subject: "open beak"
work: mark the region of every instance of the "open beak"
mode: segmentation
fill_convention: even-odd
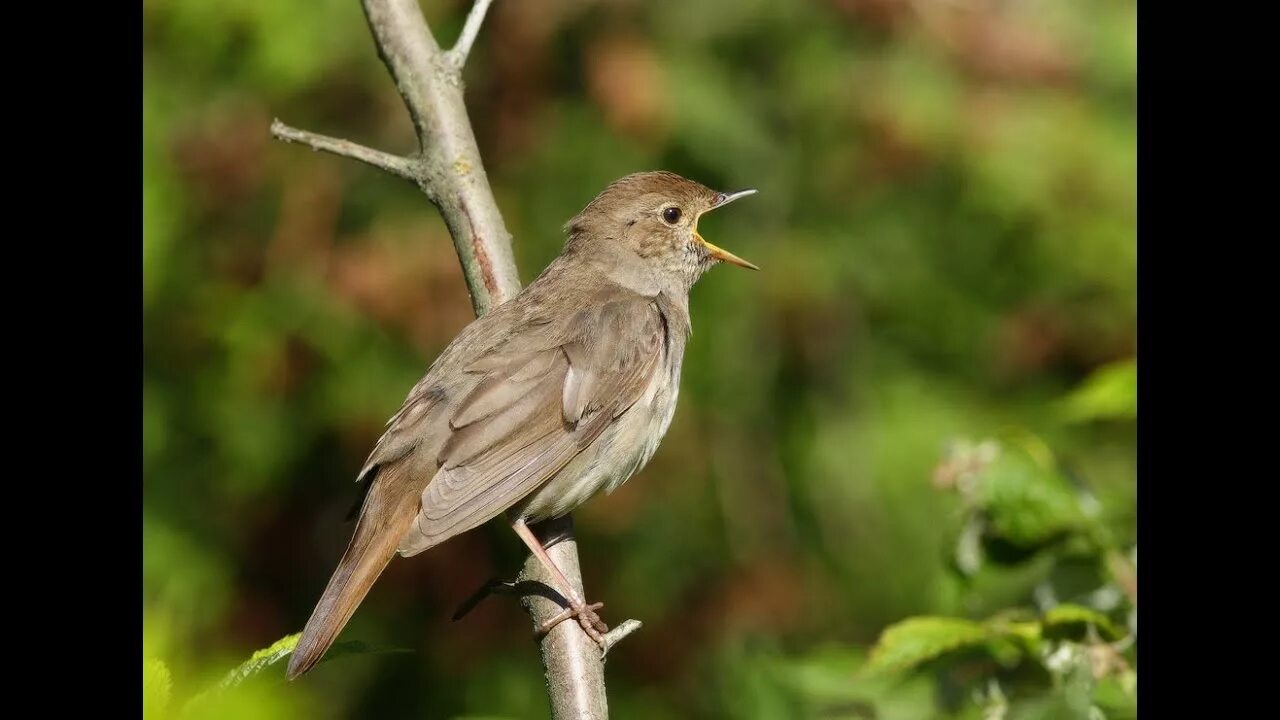
[[[743,267],[755,270],[761,270],[756,265],[708,242],[697,231],[695,222],[693,233],[696,240],[704,245],[709,251],[710,256],[719,260]],[[736,200],[756,193],[757,189],[746,189],[729,193],[719,193],[715,201],[709,210],[713,210],[724,206]]]

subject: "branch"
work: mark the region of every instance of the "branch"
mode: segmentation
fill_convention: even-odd
[[[460,65],[450,61],[431,35],[416,0],[363,0],[365,12],[382,58],[395,81],[417,132],[423,166],[419,182],[446,220],[462,265],[477,316],[516,295],[521,287],[511,248],[511,240],[489,186],[463,100]]]
[[[492,0],[477,0],[465,21],[464,27],[455,45],[449,52],[450,58],[457,67],[461,68],[466,61]]]
[[[479,0],[467,20],[455,51],[443,52],[433,38],[416,0],[361,0],[381,59],[390,71],[410,115],[420,148],[412,157],[401,157],[274,123],[273,135],[282,140],[304,142],[314,148],[358,159],[415,182],[439,210],[452,236],[477,315],[515,296],[521,287],[511,247],[511,240],[488,183],[464,103],[461,73],[465,59],[491,0]]]
[[[558,624],[542,637],[540,644],[552,715],[555,720],[603,720],[608,717],[606,687],[603,675],[603,655],[599,646],[572,619]],[[562,518],[531,526],[553,561],[573,584],[580,597],[584,597],[578,556],[571,517]],[[532,618],[535,627],[561,612],[563,599],[558,602],[536,593],[523,594],[520,602]],[[536,582],[554,588],[557,584],[540,562],[531,555],[526,561],[517,583]]]
[[[428,27],[416,0],[361,0],[379,55],[393,77],[413,123],[420,147],[416,155],[401,157],[273,123],[272,134],[283,140],[303,142],[310,147],[361,160],[416,183],[441,214],[451,232],[477,316],[514,297],[521,288],[510,239],[485,173],[464,102],[461,72],[492,0],[476,0],[454,49],[442,52]],[[607,700],[603,675],[604,653],[575,622],[561,622],[539,641],[554,720],[607,718]],[[552,560],[581,594],[581,574],[571,518],[566,517],[531,527],[544,543]],[[561,611],[561,604],[536,594],[523,597],[535,628]],[[519,579],[554,589],[557,581],[531,556]],[[606,650],[641,626],[638,621],[625,620],[606,636]]]
[[[350,141],[312,133],[291,127],[276,119],[271,126],[271,134],[276,138],[288,143],[297,142],[302,143],[317,151],[322,151],[358,160],[407,180],[416,182],[415,165],[413,160],[366,147]]]

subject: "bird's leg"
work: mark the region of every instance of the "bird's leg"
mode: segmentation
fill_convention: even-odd
[[[552,574],[560,585],[560,589],[569,603],[569,608],[546,621],[538,629],[540,633],[548,632],[561,622],[571,617],[576,617],[583,630],[596,642],[604,648],[605,644],[603,633],[607,633],[609,629],[595,611],[603,607],[603,603],[587,604],[574,589],[572,585],[548,555],[543,545],[522,519],[518,519],[513,524],[513,528],[537,558]]]

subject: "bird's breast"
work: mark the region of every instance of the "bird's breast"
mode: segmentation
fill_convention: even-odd
[[[678,353],[672,358],[665,358],[664,368],[656,373],[637,402],[613,421],[594,442],[580,453],[548,482],[528,497],[517,513],[532,523],[568,514],[602,490],[610,493],[641,470],[654,455],[673,418],[679,391],[680,361]]]

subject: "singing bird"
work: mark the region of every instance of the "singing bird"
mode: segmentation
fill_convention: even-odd
[[[407,396],[357,476],[366,491],[352,539],[303,631],[287,669],[290,680],[306,672],[323,656],[394,554],[414,555],[502,515],[557,581],[570,606],[557,620],[575,616],[584,631],[599,643],[607,627],[565,578],[527,525],[567,514],[601,490],[611,492],[646,465],[667,430],[676,406],[683,353],[691,332],[688,291],[705,271],[721,261],[758,270],[754,265],[706,241],[696,230],[700,216],[756,191],[718,192],[667,171],[636,173],[613,182],[566,224],[567,238],[561,254],[520,294],[472,322],[449,344]]]

